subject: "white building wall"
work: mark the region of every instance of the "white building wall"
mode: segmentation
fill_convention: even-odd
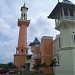
[[[74,27],[73,28],[69,29],[70,31],[67,31],[65,32],[65,30],[63,31],[64,33],[63,33],[63,36],[60,35],[58,36],[57,37],[56,40],[54,41],[54,44],[53,44],[54,46],[52,47],[57,46],[55,48],[53,48],[54,49],[54,58],[57,58],[57,55],[59,55],[59,64],[60,66],[54,67],[54,73],[55,73],[55,75],[75,75],[74,71],[75,72],[75,50],[74,47],[75,47],[75,45],[73,40],[73,36],[74,34],[73,34]],[[59,39],[58,38],[61,37],[61,48],[59,48]],[[68,34],[67,34],[68,33]],[[67,34],[67,35],[66,34]],[[63,39],[62,39],[63,38]],[[63,41],[63,42],[62,41]],[[69,42],[68,42],[69,41]],[[57,50],[57,51],[56,51]]]
[[[59,52],[59,67],[58,65],[55,69],[55,75],[74,75],[74,66],[73,57],[72,50],[63,50]]]
[[[60,33],[61,41],[61,46],[62,48],[67,47],[73,47],[74,45],[74,39],[73,41],[74,37],[73,39],[75,32],[74,34],[75,30],[75,24],[73,23],[69,24],[71,23],[67,23],[66,25],[66,23],[62,25],[60,29]]]
[[[55,54],[53,55],[58,54],[59,44],[59,40],[60,34],[56,36],[56,38],[53,43],[53,54]]]
[[[30,71],[34,71],[35,70],[31,68],[33,68],[34,61],[31,56],[31,59],[26,60],[26,63],[30,63],[30,68],[29,69]]]

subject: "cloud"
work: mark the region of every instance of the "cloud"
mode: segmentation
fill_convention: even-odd
[[[56,34],[56,30],[54,28],[55,27],[54,21],[53,21],[47,18],[47,16],[45,16],[45,14],[39,15],[39,17],[35,19],[33,19],[31,20],[29,28],[28,28],[28,37],[29,37],[29,40],[32,40],[32,38],[34,39],[34,37],[38,37],[38,38],[41,38],[42,36],[46,36],[47,35],[47,36],[56,36],[54,34]],[[32,36],[30,37],[30,36]],[[31,38],[31,37],[33,37]],[[58,33],[58,32],[57,33]]]
[[[18,17],[19,19],[21,14],[20,9],[22,5],[23,7],[23,3],[26,2],[26,6],[29,8],[28,15],[28,19],[31,19],[30,26],[29,24],[28,31],[28,44],[33,41],[35,37],[38,37],[39,40],[41,40],[42,36],[51,36],[55,37],[59,32],[54,29],[55,27],[55,25],[54,20],[48,19],[47,17],[53,9],[57,3],[58,0],[57,1],[51,0],[25,0],[27,1],[21,0],[1,0],[0,3],[0,63],[6,63],[10,61],[13,61],[13,54],[15,54],[16,49],[18,41],[19,26],[18,28],[17,23]],[[75,0],[71,0],[74,2],[75,4]],[[30,53],[30,48],[29,51]]]
[[[17,43],[16,39],[13,39],[13,40],[5,42],[1,43],[3,42],[0,42],[0,63],[6,63],[13,61],[13,56],[16,50],[17,44]],[[4,61],[5,61],[6,62],[4,62]]]
[[[7,22],[3,19],[0,18],[0,35],[4,35],[10,38],[14,38],[15,35],[15,37],[19,35],[17,35],[18,33],[18,29],[16,25],[15,28],[12,28],[11,25],[7,24]]]

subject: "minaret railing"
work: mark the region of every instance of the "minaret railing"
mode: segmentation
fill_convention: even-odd
[[[63,17],[59,18],[61,19],[57,19],[59,20],[54,22],[56,22],[56,26],[57,26],[64,20],[71,21],[75,21],[75,17],[73,16],[65,16]]]

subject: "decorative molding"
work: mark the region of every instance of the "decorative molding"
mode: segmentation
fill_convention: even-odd
[[[64,50],[70,50],[75,49],[75,47],[64,47],[66,48],[61,48],[57,50],[58,52]]]

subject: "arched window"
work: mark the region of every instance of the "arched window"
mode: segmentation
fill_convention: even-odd
[[[23,53],[24,51],[22,48],[21,52]]]
[[[64,8],[64,15],[67,16],[68,16],[68,9],[66,8]]]
[[[70,13],[70,16],[74,17],[74,13],[73,9],[69,9]]]
[[[24,20],[25,18],[25,13],[24,15]]]
[[[75,42],[75,33],[74,35],[74,44]]]

